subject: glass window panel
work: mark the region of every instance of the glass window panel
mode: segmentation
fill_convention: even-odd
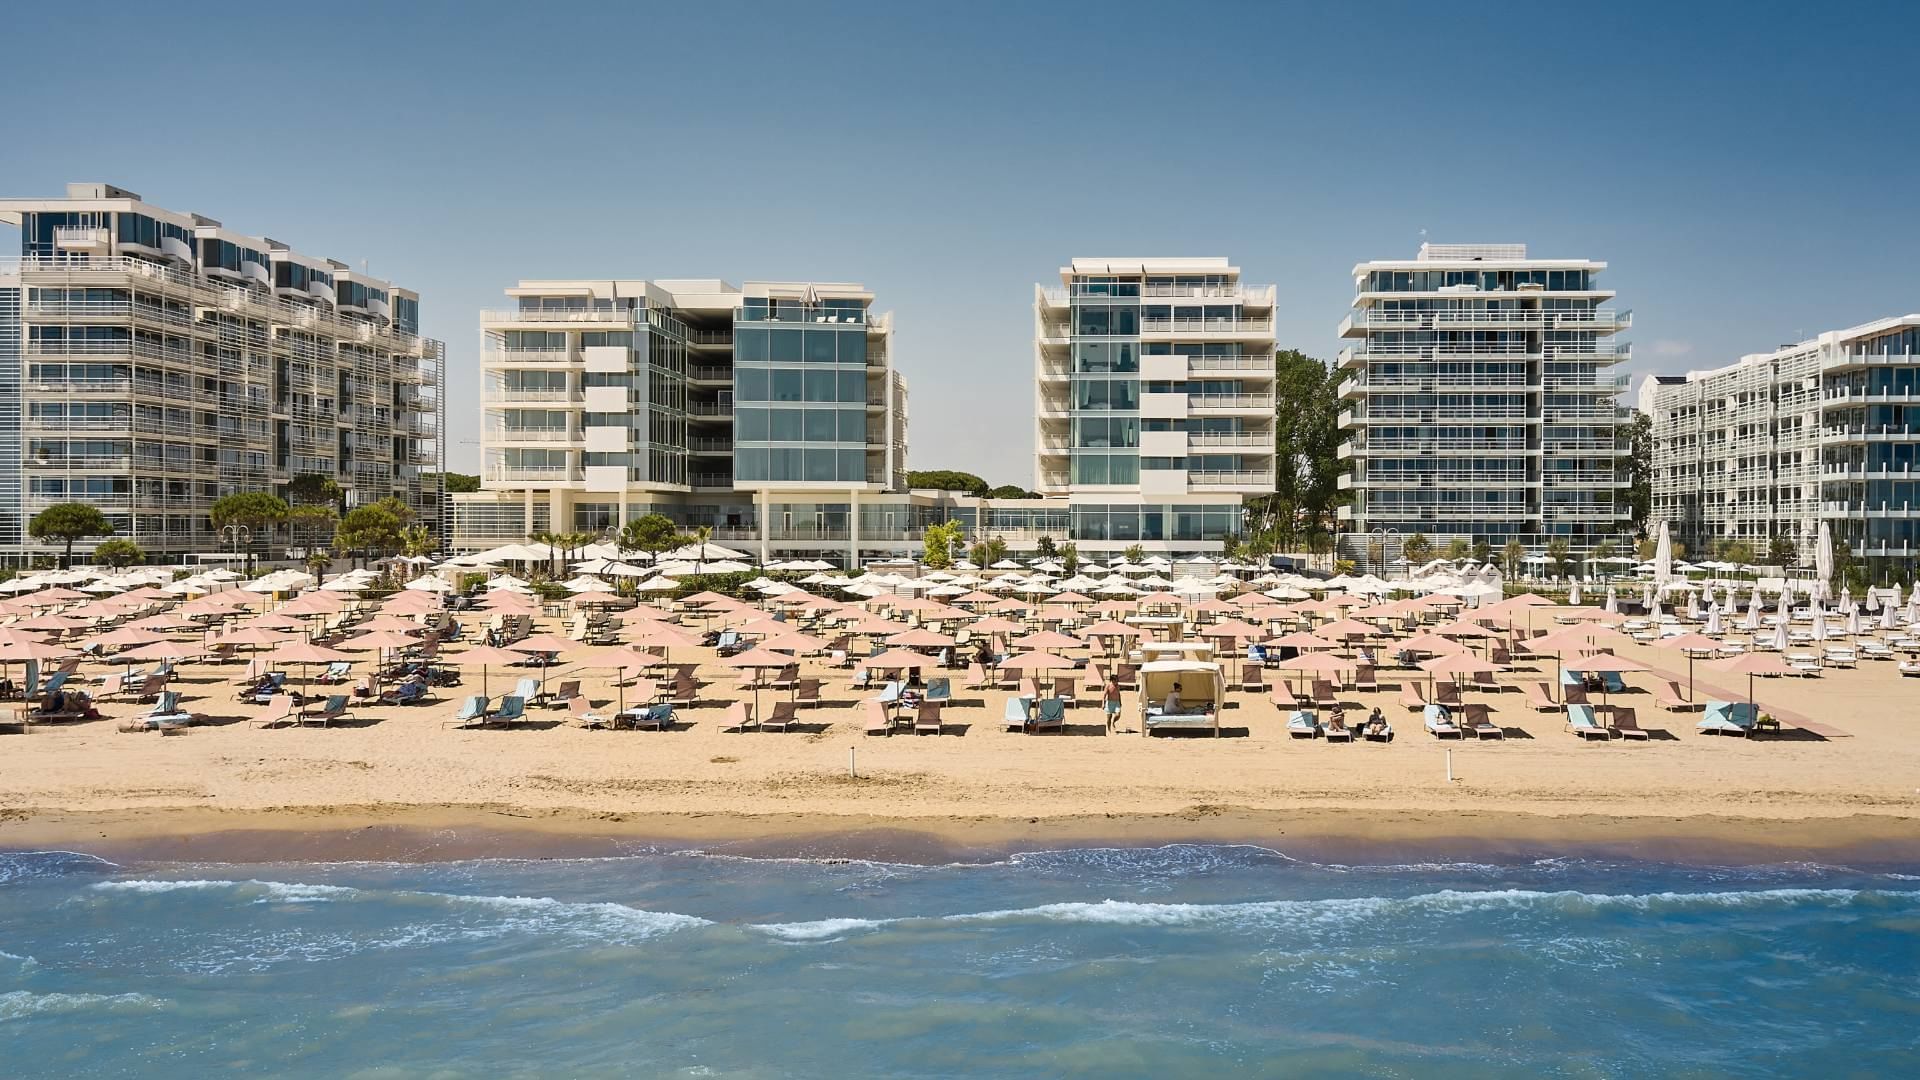
[[[804,429],[806,441],[830,443],[836,441],[836,412],[832,410],[814,409],[804,412]]]
[[[811,402],[831,402],[836,400],[837,392],[837,372],[831,369],[823,370],[806,370],[804,379],[805,400]]]
[[[767,332],[764,328],[748,327],[736,327],[734,337],[735,361],[754,363],[768,361],[768,347]]]
[[[776,449],[769,450],[769,479],[776,481],[793,481],[801,479],[802,451],[796,448]]]
[[[803,373],[801,369],[774,369],[772,373],[771,386],[771,401],[802,401]]]
[[[804,330],[805,361],[809,363],[833,363],[836,358],[836,339],[839,335],[834,330]]]
[[[837,372],[839,384],[838,400],[842,402],[865,403],[866,377],[864,371],[853,371],[841,370]]]
[[[804,451],[804,477],[807,481],[818,482],[828,482],[836,480],[837,454],[834,450],[810,449]]]
[[[865,462],[865,452],[858,450],[842,450],[838,452],[839,468],[839,481],[859,483],[866,481]]]
[[[838,413],[838,436],[840,442],[864,443],[866,438],[866,416],[864,410],[854,409],[840,409]]]
[[[736,409],[735,416],[736,439],[743,441],[767,441],[769,428],[768,411],[764,409]]]
[[[866,336],[864,332],[858,333],[838,333],[838,362],[843,365],[865,366],[867,359]]]
[[[735,400],[754,401],[768,401],[768,370],[763,368],[742,366],[735,369]]]
[[[775,363],[797,363],[802,361],[802,331],[798,329],[778,328],[769,331],[769,359]]]
[[[796,442],[802,439],[803,426],[801,409],[776,409],[771,411],[770,428],[770,440],[778,442]]]

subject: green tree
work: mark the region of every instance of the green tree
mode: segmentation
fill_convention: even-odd
[[[1485,540],[1477,540],[1472,545],[1470,554],[1473,559],[1483,564],[1488,562],[1491,558],[1492,554],[1491,546]]]
[[[1145,558],[1145,550],[1143,546],[1136,543],[1125,548],[1122,554],[1126,562],[1138,564]]]
[[[288,519],[289,507],[286,501],[268,492],[236,492],[217,499],[210,507],[209,516],[212,524],[217,531],[232,526],[244,528],[253,540],[265,540],[271,549],[274,528]],[[249,545],[247,556],[249,574],[253,566],[253,554]]]
[[[986,493],[986,498],[999,499],[1032,499],[1041,497],[1037,493],[1017,485],[1003,485],[993,488]]]
[[[86,503],[71,502],[51,505],[33,516],[28,525],[28,534],[32,539],[65,544],[61,567],[71,567],[73,545],[76,541],[92,536],[111,536],[115,530],[113,524],[96,508]]]
[[[938,490],[961,491],[976,497],[987,495],[990,487],[985,480],[975,474],[954,470],[916,470],[907,472],[907,483],[909,488]]]
[[[930,569],[941,570],[950,568],[954,562],[953,552],[956,545],[964,541],[964,524],[957,519],[927,526],[923,532],[922,563]]]
[[[1333,535],[1336,511],[1347,495],[1337,487],[1340,474],[1339,379],[1322,361],[1295,350],[1283,350],[1275,357],[1275,437],[1276,469],[1273,496],[1253,500],[1249,507],[1248,531],[1255,537],[1270,530],[1275,548],[1313,547],[1318,539]]]
[[[399,550],[403,542],[404,521],[384,505],[380,502],[354,508],[341,518],[334,540],[337,550],[360,563],[370,559],[378,559]]]
[[[467,474],[452,472],[446,472],[443,476],[445,486],[444,490],[449,494],[478,492],[480,488],[480,476],[473,474]],[[432,473],[423,474],[423,481],[430,480]]]
[[[1616,548],[1612,541],[1602,540],[1595,544],[1591,552],[1591,559],[1596,562],[1612,558],[1615,554]]]
[[[1076,544],[1070,541],[1059,547],[1059,557],[1063,567],[1064,575],[1070,577],[1077,574],[1081,565],[1080,556]]]
[[[412,557],[427,556],[437,551],[439,547],[438,540],[427,526],[420,524],[415,524],[403,528],[401,539],[401,549],[403,554]]]
[[[706,545],[710,542],[714,530],[711,525],[700,525],[693,528],[688,538],[691,544],[696,547],[695,557],[696,575],[702,574],[704,567]]]
[[[1526,549],[1523,543],[1517,539],[1510,539],[1503,547],[1501,557],[1501,565],[1507,577],[1511,577],[1523,570],[1526,553]]]
[[[1570,545],[1568,541],[1559,537],[1549,542],[1546,552],[1549,562],[1556,576],[1564,576],[1570,559]]]
[[[1415,532],[1405,540],[1402,546],[1402,555],[1412,567],[1423,566],[1432,556],[1432,544],[1423,532]]]
[[[94,549],[93,558],[95,563],[117,569],[144,562],[146,558],[146,552],[133,541],[122,538],[111,538],[100,542]]]
[[[326,573],[334,560],[332,553],[326,550],[316,550],[309,553],[306,557],[304,563],[308,571],[315,577],[316,585],[324,584]]]
[[[1471,545],[1465,538],[1456,538],[1449,542],[1445,555],[1447,559],[1457,561],[1467,559],[1471,552]]]
[[[333,506],[337,512],[341,509],[340,502],[344,495],[344,491],[335,480],[322,474],[302,473],[292,477],[286,487],[286,498],[290,503],[311,505],[324,504]]]
[[[1793,540],[1787,537],[1777,535],[1769,539],[1767,559],[1769,564],[1785,568],[1795,565],[1798,559],[1797,546]]]
[[[1037,554],[1042,558],[1052,559],[1058,556],[1058,548],[1056,543],[1050,535],[1043,535],[1038,538],[1036,545]]]
[[[1647,536],[1652,500],[1652,444],[1651,417],[1646,413],[1635,411],[1627,426],[1629,442],[1628,487],[1628,502],[1632,526],[1637,536]]]
[[[985,568],[1006,558],[1008,549],[1005,541],[998,537],[990,537],[973,544],[969,557],[979,566]]]
[[[615,546],[623,552],[638,551],[654,556],[679,545],[679,530],[674,522],[662,514],[649,513],[626,523],[615,538]]]

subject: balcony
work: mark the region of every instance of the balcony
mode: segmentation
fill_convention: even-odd
[[[497,310],[481,311],[481,321],[484,326],[527,324],[614,324],[628,326],[635,325],[642,312],[626,309],[616,310],[551,310],[547,311]]]
[[[1228,356],[1187,356],[1187,369],[1194,373],[1242,373],[1263,375],[1271,377],[1274,371],[1274,359],[1270,356],[1258,354],[1244,354]]]
[[[576,441],[576,435],[564,427],[504,427],[488,429],[483,437],[487,443],[562,443]]]
[[[133,468],[133,458],[127,455],[90,455],[86,456],[66,456],[38,457],[27,459],[23,464],[26,469],[52,471],[93,471],[126,472]],[[190,469],[189,461],[182,461],[177,465],[178,472]],[[148,464],[142,461],[143,468]]]
[[[579,405],[585,400],[581,392],[568,389],[489,387],[483,392],[483,401],[489,404],[548,404]]]
[[[1920,429],[1905,425],[1855,425],[1827,426],[1823,428],[1823,437],[1830,441],[1853,442],[1904,441],[1920,439]]]
[[[1273,330],[1273,321],[1268,319],[1168,318],[1144,318],[1140,319],[1139,331],[1141,335],[1158,334],[1207,336],[1234,336],[1247,337],[1270,336]]]
[[[688,439],[688,448],[691,453],[714,454],[730,454],[734,447],[733,440],[726,438],[697,437]]]
[[[732,383],[733,371],[732,367],[724,365],[690,365],[688,369],[688,377],[691,381],[702,382],[709,382]]]
[[[494,465],[488,468],[484,474],[487,480],[503,482],[526,482],[545,483],[576,482],[582,479],[581,470],[560,466],[539,467]]]
[[[729,473],[702,473],[697,472],[689,474],[689,486],[698,490],[732,490],[735,478]]]
[[[578,359],[579,354],[566,350],[548,350],[495,348],[484,350],[482,356],[484,365],[494,367],[540,366],[571,363]]]
[[[1190,448],[1247,448],[1271,451],[1274,444],[1273,436],[1269,434],[1245,433],[1224,433],[1190,432],[1187,439]]]
[[[1275,407],[1275,397],[1270,394],[1235,394],[1191,395],[1187,396],[1188,412],[1199,413],[1264,412],[1271,413]]]
[[[1482,328],[1524,330],[1568,329],[1598,331],[1626,330],[1632,323],[1631,312],[1606,310],[1564,311],[1461,308],[1430,311],[1385,310],[1367,307],[1352,312],[1340,324],[1340,336],[1349,336],[1350,330],[1404,331]]]
[[[30,393],[59,396],[113,395],[117,396],[129,394],[134,389],[134,380],[130,377],[117,378],[91,379],[28,379],[23,384],[23,389]],[[143,385],[142,390],[149,389]]]
[[[706,417],[729,417],[733,415],[734,407],[732,401],[690,401],[687,407],[688,415]]]
[[[1274,473],[1269,471],[1233,470],[1216,471],[1196,471],[1187,473],[1189,487],[1220,487],[1272,489],[1274,484]]]

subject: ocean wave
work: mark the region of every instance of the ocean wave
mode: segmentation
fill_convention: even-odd
[[[105,1010],[137,1008],[152,1009],[161,1007],[165,1002],[143,994],[129,993],[115,995],[55,993],[36,994],[28,991],[0,992],[0,1022],[22,1019],[46,1013],[81,1012],[93,1014]]]
[[[93,891],[144,894],[163,894],[182,891],[228,889],[254,894],[253,903],[302,902],[326,902],[357,895],[361,891],[350,887],[303,883],[293,883],[253,879],[137,879],[96,883],[90,887]]]
[[[51,878],[80,873],[106,873],[121,869],[119,865],[108,860],[84,853],[60,850],[0,852],[0,885],[38,879]]]
[[[613,902],[574,902],[549,898],[414,892],[406,895],[505,913],[510,921],[526,928],[588,935],[600,940],[628,940],[649,938],[676,931],[711,925],[711,920],[685,914],[636,908]]]
[[[751,924],[749,929],[774,938],[791,941],[816,941],[840,937],[853,932],[879,928],[897,920],[881,920],[854,918],[832,918],[803,922],[772,924]]]
[[[15,954],[0,949],[0,960],[18,965],[19,969],[26,970],[38,966],[38,962],[33,956]]]

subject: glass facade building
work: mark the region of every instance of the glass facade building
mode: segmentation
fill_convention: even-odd
[[[210,218],[152,207],[134,193],[102,184],[74,184],[63,199],[0,199],[0,220],[21,227],[21,258],[0,269],[0,556],[13,561],[54,550],[24,536],[31,515],[60,501],[84,501],[100,510],[123,536],[162,557],[231,550],[207,520],[211,503],[227,493],[281,490],[298,475],[321,475],[343,487],[351,506],[396,496],[444,536],[442,379],[445,347],[417,335],[418,295],[270,240],[231,232]],[[410,316],[403,325],[389,314],[402,303]]]
[[[1920,545],[1920,315],[1906,315],[1835,331],[1767,353],[1750,355],[1725,368],[1650,379],[1642,387],[1639,405],[1652,424],[1653,521],[1664,521],[1691,552],[1709,553],[1717,540],[1745,541],[1761,559],[1775,537],[1794,543],[1801,565],[1811,566],[1820,525],[1825,522],[1836,548],[1845,547],[1866,564],[1874,582],[1907,581]]]
[[[1101,548],[1133,545],[1171,552],[1216,550],[1242,529],[1242,499],[1272,492],[1274,484],[1274,287],[1243,284],[1239,269],[1220,257],[1181,259],[1076,259],[1061,270],[1061,288],[1035,288],[1035,488],[1072,505],[1068,538]]]
[[[1619,541],[1627,529],[1624,417],[1617,400],[1627,381],[1612,369],[1630,353],[1613,335],[1630,325],[1630,315],[1605,306],[1614,298],[1596,282],[1604,262],[1529,259],[1524,245],[1423,245],[1415,260],[1362,263],[1354,268],[1356,297],[1339,333],[1355,342],[1339,356],[1347,470],[1339,482],[1353,497],[1339,512],[1345,524],[1342,553],[1373,572],[1390,569],[1402,541],[1417,533],[1443,545],[1456,538],[1500,548],[1514,539],[1532,547],[1563,539],[1576,554],[1604,540]]]

